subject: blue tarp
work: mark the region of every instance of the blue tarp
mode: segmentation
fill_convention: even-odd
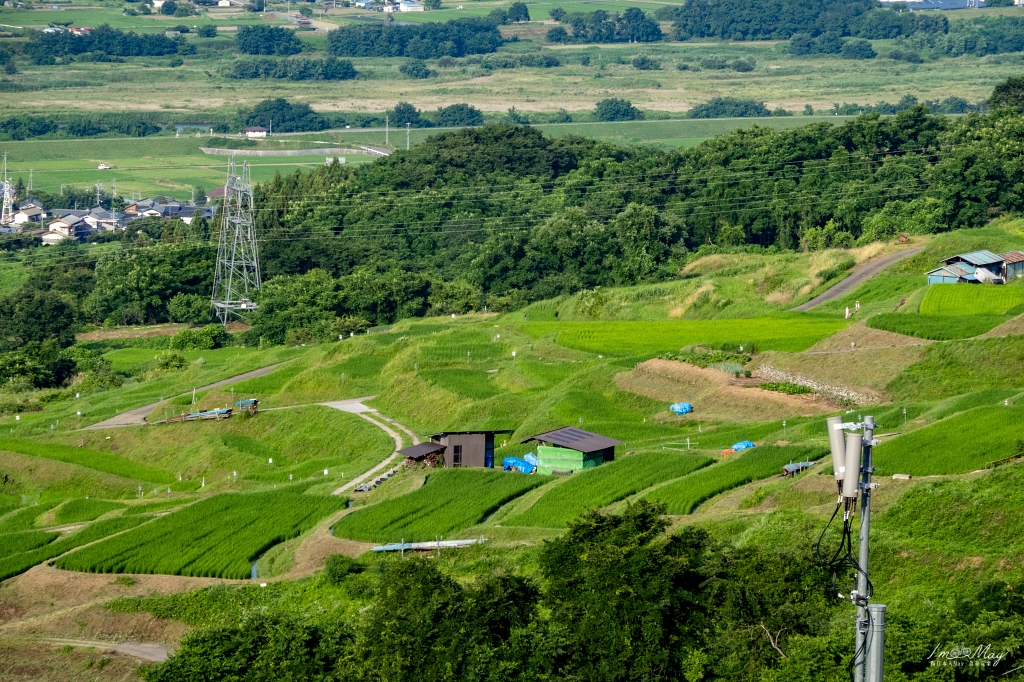
[[[744,440],[737,443],[732,446],[732,450],[738,451],[752,448],[756,447],[754,443],[748,440]]]
[[[538,467],[539,462],[538,457],[537,459],[536,455],[532,452],[525,454],[522,459],[531,464]]]
[[[503,470],[506,471],[518,471],[524,474],[531,474],[535,470],[536,466],[523,459],[515,457],[507,457],[502,460]]]
[[[677,415],[689,414],[693,412],[693,408],[691,404],[687,402],[670,405],[670,410]]]

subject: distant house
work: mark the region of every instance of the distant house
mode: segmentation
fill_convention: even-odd
[[[927,273],[928,279],[928,284],[947,283],[1003,283],[1005,273],[1005,258],[985,249],[973,252],[955,255],[942,260],[943,266]]]
[[[93,29],[92,27],[72,27],[68,30],[74,35],[79,36],[84,36],[89,34]]]
[[[83,216],[87,211],[60,210],[55,212],[61,216],[47,224],[47,232],[41,236],[44,245],[51,245],[66,239],[79,239],[89,234],[92,230],[89,224],[85,221]]]
[[[399,6],[400,12],[422,12],[426,9],[423,4],[411,0],[399,2]]]
[[[557,430],[536,435],[520,442],[535,441],[539,443],[538,452],[538,474],[563,474],[613,461],[615,456],[615,447],[622,442],[573,427],[566,427]]]
[[[85,215],[81,218],[91,227],[93,231],[111,231],[124,228],[125,224],[125,217],[123,213],[107,210],[98,206],[93,208]]]
[[[12,214],[13,224],[17,226],[22,226],[30,224],[40,223],[46,216],[45,210],[33,206],[22,209]]]
[[[181,35],[180,31],[174,30],[168,30],[166,31],[165,32],[165,37],[170,38],[175,38],[180,36]]]
[[[494,468],[494,434],[510,434],[513,430],[489,430],[485,431],[461,431],[436,433],[429,436],[431,441],[397,451],[408,458],[420,461],[436,455],[438,462],[443,461],[445,468],[477,467]]]
[[[1011,279],[1021,278],[1024,274],[1024,252],[1018,251],[1012,251],[1000,255],[1004,260],[1004,266],[1003,277],[1007,282]]]
[[[231,1],[229,0],[218,0],[217,5],[219,7],[230,7],[231,5]]]
[[[263,138],[267,137],[268,131],[266,128],[259,126],[252,126],[244,129],[244,133],[247,138]]]
[[[180,215],[180,219],[190,226],[197,214],[201,217],[207,220],[211,220],[215,214],[215,209],[210,207],[189,207],[187,206],[182,208]],[[190,209],[192,213],[188,213]]]

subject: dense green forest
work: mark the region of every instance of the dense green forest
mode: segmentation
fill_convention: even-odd
[[[328,33],[328,50],[331,55],[342,57],[393,57],[402,56],[424,59],[491,53],[505,43],[497,27],[497,22],[489,19],[461,19],[440,23],[431,23],[407,25],[371,24],[344,26]]]
[[[159,34],[138,34],[115,29],[107,25],[102,25],[82,35],[76,35],[69,32],[51,33],[35,33],[24,47],[22,51],[38,65],[54,64],[56,59],[88,53],[118,58],[144,56],[161,56],[178,53],[180,47],[183,43]]]
[[[1020,191],[1024,173],[1016,161],[1024,140],[1024,116],[1013,107],[1020,99],[1018,81],[999,87],[993,112],[949,120],[918,104],[886,119],[871,113],[837,127],[823,122],[781,132],[754,127],[670,153],[643,147],[625,148],[577,137],[553,139],[528,126],[498,124],[438,134],[422,144],[359,168],[333,164],[281,177],[256,188],[257,224],[265,283],[252,329],[239,343],[283,344],[288,333],[314,341],[412,316],[516,309],[533,301],[601,286],[620,286],[675,278],[690,257],[720,250],[788,250],[842,247],[901,235],[981,226],[998,215],[1024,209]],[[169,303],[176,295],[201,296],[210,292],[215,247],[207,223],[154,220],[133,222],[133,230],[119,235],[118,247],[89,259],[72,244],[55,248],[0,313],[8,347],[0,359],[0,379],[29,376],[36,387],[59,385],[67,376],[66,330],[85,323],[121,325],[169,320]],[[276,129],[294,116],[318,116],[310,110],[282,112],[282,99],[253,110],[247,122],[256,125],[272,114]],[[23,329],[17,311],[45,304],[55,311]]]
[[[496,567],[493,560],[480,561],[472,581],[457,581],[432,559],[408,558],[363,566],[339,554],[329,559],[323,576],[295,593],[214,588],[174,596],[119,600],[111,607],[118,612],[146,611],[200,625],[167,662],[141,671],[149,682],[181,682],[185,680],[261,680],[269,669],[280,679],[416,682],[421,680],[500,681],[585,680],[589,682],[719,681],[840,682],[848,679],[852,645],[851,606],[833,596],[831,575],[812,555],[807,516],[780,514],[744,533],[743,542],[722,541],[702,527],[687,526],[668,535],[662,507],[641,501],[618,515],[587,514],[572,522],[564,535],[548,541],[531,558],[535,568],[519,575]],[[965,586],[943,602],[909,598],[887,619],[886,678],[901,681],[993,678],[1020,665],[1020,643],[1024,630],[1024,607],[1018,585],[987,581]],[[928,662],[936,642],[958,642],[960,637],[991,643],[992,651],[1007,654],[995,669],[974,668],[979,676],[945,676]],[[908,495],[891,519],[934,539],[928,504],[935,497],[950,505],[951,485]],[[354,619],[309,608],[307,600],[332,592],[369,602]],[[881,542],[890,548],[905,545],[906,537],[891,533]],[[958,522],[969,523],[974,517],[967,511]]]

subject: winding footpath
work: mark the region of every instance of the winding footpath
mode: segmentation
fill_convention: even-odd
[[[408,435],[413,445],[419,444],[419,439],[411,430],[394,420],[384,416],[372,408],[365,405],[362,401],[371,400],[375,395],[362,398],[340,401],[320,403],[321,405],[357,415],[387,433],[395,441],[395,451],[403,448],[403,439],[399,433],[383,422],[387,422]],[[400,460],[400,455],[396,452],[392,452],[387,458],[363,474],[333,491],[332,495],[338,495],[363,483],[374,478],[378,474],[385,476],[397,471],[400,465],[396,465],[382,473],[396,458]]]
[[[843,296],[892,265],[916,254],[926,247],[919,246],[900,251],[893,254],[869,261],[855,270],[847,277],[821,294],[802,304],[791,309],[794,312],[806,312],[821,304]]]

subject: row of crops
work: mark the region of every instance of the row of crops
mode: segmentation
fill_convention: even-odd
[[[837,332],[847,324],[846,320],[796,313],[783,316],[741,319],[648,321],[642,322],[537,322],[519,325],[524,332],[534,337],[557,332],[557,342],[561,345],[578,350],[620,356],[641,356],[676,350],[683,346],[700,343],[716,346],[723,344],[755,344],[759,350],[802,351],[820,340]]]
[[[128,573],[150,573],[242,579],[251,576],[251,562],[273,545],[297,536],[346,504],[346,498],[304,495],[291,489],[266,492],[216,495],[157,519],[128,533],[101,542],[62,558],[58,563],[59,568],[91,572]],[[131,521],[140,517],[126,517]]]
[[[886,475],[902,473],[920,476],[964,473],[984,468],[991,463],[1022,454],[1024,447],[1024,404],[999,405],[981,407],[963,412],[884,443],[875,449],[874,462],[879,474]]]
[[[142,524],[146,519],[142,516],[114,518],[96,522],[87,526],[83,529],[54,541],[52,536],[48,541],[45,536],[57,534],[32,532],[0,535],[0,547],[5,547],[9,544],[21,547],[22,551],[12,553],[0,559],[0,581],[15,576],[43,562],[76,548]]]
[[[563,483],[553,486],[539,500],[523,513],[505,521],[505,525],[532,526],[555,528],[565,527],[569,521],[588,510],[601,508],[637,493],[658,482],[684,476],[712,463],[709,457],[668,452],[638,454],[574,475]]]
[[[753,481],[779,474],[786,463],[819,460],[828,450],[824,448],[788,446],[762,446],[731,456],[722,462],[700,470],[673,483],[655,489],[645,495],[645,499],[667,504],[667,514],[678,515],[690,514],[702,502],[718,494]]]
[[[112,453],[50,443],[41,443],[29,440],[13,438],[0,438],[0,450],[25,455],[44,458],[72,464],[138,481],[167,484],[175,481],[175,477],[168,472],[124,458]]]
[[[483,469],[443,469],[431,474],[424,485],[415,491],[389,501],[362,509],[343,517],[334,527],[335,536],[371,542],[429,541],[441,536],[447,537],[456,532],[480,523],[496,509],[533,488],[551,480],[547,477],[513,474]]]
[[[919,310],[921,314],[928,315],[962,316],[973,315],[1002,315],[1015,313],[1015,307],[1024,306],[1024,286],[1014,285],[1005,286],[952,284],[939,284],[930,286],[921,302]]]

